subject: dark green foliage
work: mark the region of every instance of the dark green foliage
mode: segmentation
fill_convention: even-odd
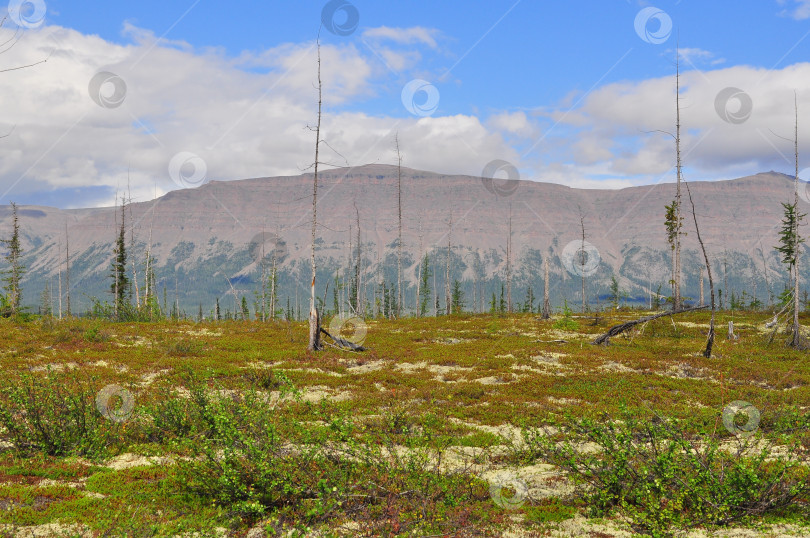
[[[95,379],[83,377],[78,374],[49,371],[42,375],[25,373],[11,376],[6,375],[0,378],[0,423],[6,429],[8,438],[16,450],[23,454],[40,451],[51,456],[76,455],[94,457],[101,457],[109,453],[115,439],[118,425],[101,415],[97,409],[95,400],[101,386]]]
[[[114,298],[114,313],[117,319],[122,320],[126,305],[130,305],[131,293],[130,281],[127,275],[127,257],[125,231],[125,213],[126,205],[122,203],[121,214],[121,221],[114,249],[114,257],[110,275],[113,280],[110,286],[110,290]]]
[[[426,254],[423,259],[421,266],[420,273],[421,282],[420,287],[420,316],[425,316],[429,305],[431,292],[430,283],[430,278],[432,275],[432,271],[430,268],[428,255]]]
[[[696,437],[686,425],[657,415],[644,417],[625,410],[618,421],[606,416],[596,420],[588,418],[571,418],[559,425],[557,434],[537,429],[525,429],[523,435],[529,459],[537,458],[561,467],[580,484],[582,497],[592,516],[608,516],[617,512],[630,521],[635,531],[645,535],[665,537],[674,535],[676,531],[706,526],[723,526],[786,509],[810,494],[807,468],[795,460],[774,457],[769,444],[737,440],[736,450],[721,446],[721,439],[715,436]],[[787,452],[807,455],[807,449],[796,443]],[[593,443],[597,450],[582,450],[582,443]]]
[[[12,234],[10,239],[2,239],[0,241],[7,249],[5,260],[10,266],[3,271],[4,293],[0,302],[0,314],[4,317],[17,315],[21,310],[22,293],[20,284],[22,276],[25,272],[25,268],[21,263],[22,250],[20,245],[19,232],[19,223],[16,203],[12,202]]]
[[[782,254],[782,262],[791,269],[795,266],[797,259],[800,244],[805,241],[797,234],[798,226],[806,215],[798,213],[796,204],[784,203],[783,201],[784,214],[782,222],[782,227],[779,233],[779,245],[774,248]]]
[[[454,314],[458,314],[462,313],[465,306],[464,296],[464,292],[461,288],[461,284],[458,280],[454,280],[452,290],[452,297],[451,301],[452,307],[452,311]]]

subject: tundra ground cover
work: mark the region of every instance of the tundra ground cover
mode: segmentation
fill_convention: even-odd
[[[767,342],[763,313],[734,313],[736,340],[719,339],[712,359],[699,356],[709,319],[705,312],[656,320],[602,348],[588,343],[608,326],[638,316],[637,312],[621,311],[597,318],[576,316],[564,328],[531,315],[475,316],[367,321],[366,352],[354,353],[331,349],[307,354],[305,324],[242,322],[109,323],[92,320],[1,322],[4,337],[0,354],[0,420],[3,426],[0,465],[0,523],[5,534],[33,531],[69,535],[255,535],[388,536],[431,536],[654,535],[771,525],[777,535],[810,533],[800,522],[808,516],[807,474],[810,374],[805,353]],[[749,402],[758,412],[755,426],[748,417],[727,410],[732,402]]]

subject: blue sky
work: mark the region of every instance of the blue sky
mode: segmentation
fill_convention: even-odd
[[[790,145],[771,133],[791,135],[792,93],[796,90],[801,108],[810,110],[810,0],[767,0],[736,2],[593,0],[586,1],[392,2],[352,0],[348,8],[358,15],[357,29],[344,36],[321,30],[326,96],[325,138],[336,152],[326,157],[335,164],[392,163],[391,138],[399,131],[407,167],[479,175],[488,162],[498,158],[515,164],[522,178],[593,188],[614,188],[674,180],[672,139],[646,131],[674,129],[674,49],[681,48],[685,164],[689,179],[726,179],[774,169],[790,173]],[[297,173],[311,161],[307,127],[314,121],[314,43],[326,1],[269,2],[153,1],[97,3],[56,0],[34,0],[2,27],[15,44],[0,55],[2,69],[49,59],[47,63],[3,75],[4,117],[0,122],[7,157],[0,169],[1,200],[73,207],[110,204],[128,174],[137,199],[208,181]],[[434,110],[407,110],[401,92],[413,80],[425,80],[439,100]],[[118,83],[125,84],[118,107],[88,95],[88,83],[101,72],[116,77],[96,86],[109,98]],[[716,99],[726,87],[740,90],[725,106],[742,121],[723,119]],[[26,20],[44,5],[44,20]],[[659,26],[658,20],[672,21],[671,31]],[[643,13],[658,14],[644,25]],[[428,95],[418,92],[417,107]]]

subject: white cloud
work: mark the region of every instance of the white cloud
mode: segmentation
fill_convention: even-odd
[[[430,28],[419,27],[401,28],[382,26],[368,29],[363,32],[363,37],[369,40],[382,41],[392,41],[396,43],[405,45],[418,44],[423,44],[433,49],[438,49],[438,44],[436,38],[439,34],[438,30]]]
[[[805,20],[810,18],[810,0],[777,0],[778,4],[783,6],[787,5],[790,6],[779,13],[784,16],[788,16],[796,20]]]
[[[509,134],[526,138],[537,135],[537,128],[529,120],[525,112],[521,111],[515,112],[503,112],[494,114],[488,118],[487,125],[496,130]]]
[[[314,133],[307,127],[315,124],[317,111],[316,52],[311,43],[283,45],[231,59],[218,49],[196,50],[182,43],[156,43],[153,34],[133,27],[124,28],[134,42],[122,46],[69,29],[50,26],[25,34],[25,39],[2,56],[5,65],[26,65],[52,55],[45,64],[0,76],[0,93],[7,104],[0,119],[0,133],[15,131],[1,142],[5,156],[0,162],[0,195],[4,204],[20,195],[64,189],[93,190],[93,199],[65,199],[64,206],[112,204],[115,190],[131,187],[133,199],[144,200],[178,187],[169,176],[168,164],[179,151],[198,154],[207,164],[208,179],[235,179],[301,173],[313,160]],[[321,147],[328,160],[336,165],[394,161],[391,138],[398,131],[408,167],[478,175],[489,160],[496,158],[518,159],[501,135],[484,126],[476,117],[463,115],[431,118],[376,116],[343,110],[343,105],[360,103],[390,81],[390,72],[373,68],[374,56],[351,45],[321,46],[324,112],[322,136],[340,155],[333,154],[326,145]],[[126,82],[126,98],[119,108],[102,108],[91,99],[87,85],[100,70],[114,73]],[[401,113],[398,91],[391,94]]]
[[[734,172],[792,169],[792,145],[771,133],[771,131],[791,138],[794,120],[793,89],[797,90],[800,111],[810,107],[810,63],[802,63],[771,71],[746,66],[704,71],[685,71],[681,76],[682,156],[685,164],[702,179],[730,175]],[[614,83],[601,87],[587,96],[580,107],[560,121],[575,133],[566,132],[564,136],[581,138],[575,145],[575,163],[581,166],[593,165],[600,160],[609,165],[612,172],[618,175],[646,177],[653,181],[673,168],[675,156],[673,138],[667,134],[675,131],[675,93],[674,76],[633,82]],[[810,122],[800,123],[800,156],[810,154]],[[741,115],[739,123],[727,122],[721,115],[731,116],[745,112],[739,108],[749,100],[751,105],[750,116]],[[716,104],[718,96],[725,88],[738,88],[743,93]],[[603,148],[610,148],[610,158]]]
[[[713,52],[697,48],[681,48],[677,50],[682,62],[683,62],[688,66],[696,66],[700,64],[718,65],[725,62],[725,58],[717,58]]]

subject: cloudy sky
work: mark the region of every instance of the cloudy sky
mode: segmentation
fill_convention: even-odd
[[[273,1],[149,0],[98,3],[63,0],[10,0],[0,36],[0,202],[75,207],[109,205],[128,183],[133,199],[142,201],[175,189],[200,185],[204,182],[301,173],[312,164],[317,113],[316,39],[320,31],[324,98],[322,160],[334,166],[395,162],[393,139],[398,132],[405,166],[439,172],[478,175],[496,158],[514,165],[522,178],[590,188],[615,188],[674,180],[674,141],[667,132],[675,131],[675,52],[680,47],[682,148],[687,180],[727,179],[770,170],[792,173],[794,102],[797,93],[802,177],[810,160],[810,0],[702,1],[573,0],[565,2],[528,0],[466,1],[294,0]]]

